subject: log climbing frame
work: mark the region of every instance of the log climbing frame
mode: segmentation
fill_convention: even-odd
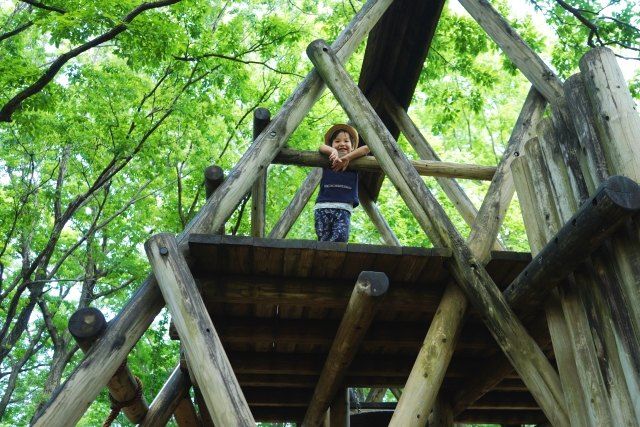
[[[158,234],[145,244],[152,271],[122,311],[108,323],[95,308],[74,313],[69,326],[86,357],[34,418],[34,426],[74,426],[104,387],[131,422],[152,426],[165,425],[173,415],[180,426],[245,426],[260,421],[292,421],[306,426],[353,425],[450,426],[456,421],[569,426],[640,426],[640,156],[640,118],[611,50],[596,47],[580,60],[580,72],[563,83],[486,0],[459,1],[532,84],[500,162],[496,167],[443,163],[407,113],[444,1],[369,0],[331,45],[316,39],[306,50],[315,67],[272,119],[264,108],[254,111],[254,142],[226,178],[215,165],[205,172],[208,201],[180,235]],[[374,155],[350,163],[361,175],[360,201],[387,246],[283,240],[318,185],[326,160],[314,153],[285,149],[286,142],[326,87],[333,93]],[[141,395],[140,384],[126,361],[128,353],[166,304],[172,317],[172,335],[180,340],[184,356],[150,406]],[[375,203],[383,177],[389,178],[435,248],[403,248]],[[265,239],[267,168],[273,163],[314,167]],[[518,194],[532,255],[506,252],[497,235],[514,191]],[[224,224],[247,194],[252,195],[251,237],[223,236]],[[433,176],[472,231],[465,240],[422,180],[423,175]],[[483,179],[492,181],[480,209],[475,208],[456,179]],[[368,41],[359,82],[353,82],[342,65],[367,36]],[[421,160],[409,160],[395,141],[402,132]],[[351,402],[349,387],[372,387],[365,402]],[[379,402],[388,388],[398,399],[397,403]],[[350,416],[358,407],[378,410]]]

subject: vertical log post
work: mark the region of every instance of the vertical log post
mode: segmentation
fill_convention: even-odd
[[[453,422],[454,418],[451,406],[445,401],[441,398],[439,398],[434,406],[433,410],[428,420],[428,427],[452,427],[454,426]]]
[[[259,176],[252,187],[251,194],[252,205],[251,216],[251,235],[254,237],[265,237],[266,201],[267,166],[260,172]],[[262,108],[255,108],[253,118],[253,139],[256,140],[269,123],[271,116],[269,110]]]
[[[254,420],[221,343],[184,258],[178,249],[176,239],[171,234],[158,234],[147,241],[145,249],[162,293],[174,320],[176,328],[185,347],[187,358],[203,394],[207,406],[216,425],[254,425]]]
[[[453,258],[450,265],[452,274],[476,309],[480,311],[487,326],[526,384],[548,417],[557,425],[568,425],[569,421],[558,375],[535,342],[521,324],[484,268],[465,243],[443,210],[410,163],[375,112],[326,43],[320,40],[311,43],[307,49],[307,53],[316,68],[367,142],[378,161],[394,184],[424,230],[430,234],[433,230],[440,243],[452,250]]]
[[[349,391],[347,387],[342,387],[337,392],[330,406],[330,427],[349,427],[350,423],[350,404]]]
[[[202,423],[196,411],[190,396],[187,394],[184,398],[180,400],[177,406],[174,411],[174,416],[178,427],[201,427]]]
[[[550,175],[539,146],[539,139],[535,138],[528,142],[524,150],[525,154],[513,164],[514,177],[523,212],[527,212],[524,218],[532,253],[537,254],[556,233],[562,224],[553,194]],[[564,314],[560,295],[555,291],[546,307],[546,314],[567,405],[571,412],[573,425],[596,425],[592,421],[601,420],[605,426],[610,422],[607,415],[603,418],[597,414],[589,414],[589,409],[599,405],[596,398],[590,402],[588,391],[583,390],[580,379],[581,374],[591,375],[591,369],[580,362],[579,354],[572,344],[570,329],[584,323],[584,317],[575,315],[567,319]],[[597,371],[591,379],[596,384],[599,376]],[[587,372],[580,372],[581,365]]]
[[[359,346],[373,319],[380,304],[388,289],[389,283],[387,276],[383,273],[367,271],[363,271],[359,276],[329,352],[303,421],[302,426],[313,427],[320,425],[330,404],[343,381],[346,371],[354,357]]]
[[[118,402],[131,402],[131,404],[122,408],[124,414],[132,423],[140,423],[145,417],[149,408],[143,394],[137,399],[135,399],[136,395],[140,393],[138,381],[126,365],[120,367],[107,383],[107,387],[112,398]],[[91,349],[94,342],[103,334],[107,327],[107,323],[103,315],[98,309],[91,307],[86,307],[78,310],[70,317],[68,327],[69,331],[85,354]]]
[[[178,365],[173,371],[169,378],[165,383],[160,391],[149,407],[149,411],[144,419],[140,424],[141,427],[149,427],[162,426],[166,425],[183,399],[189,399],[189,389],[191,385],[188,375],[185,374]],[[198,419],[191,419],[187,425],[195,425]]]
[[[56,427],[77,423],[88,407],[162,308],[164,304],[154,277],[150,275],[145,280],[136,293],[109,326],[103,338],[95,344],[93,351],[81,363],[65,382],[54,393],[49,401],[33,419],[34,426]],[[316,72],[312,71],[287,100],[279,113],[232,170],[229,177],[186,227],[179,237],[179,244],[186,244],[186,235],[220,229],[255,181],[259,168],[269,165],[288,138],[307,114],[324,90],[324,84]],[[342,60],[346,60],[360,44],[391,4],[393,0],[369,0],[336,39],[332,45]]]

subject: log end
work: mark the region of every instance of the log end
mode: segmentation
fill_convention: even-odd
[[[624,176],[617,175],[610,177],[601,184],[603,190],[603,196],[607,197],[617,205],[624,209],[631,211],[638,211],[640,208],[640,186],[633,180]],[[597,191],[592,203],[597,204],[599,191]]]
[[[271,117],[270,111],[268,109],[261,107],[259,107],[254,110],[254,121],[264,122],[268,123]]]
[[[93,307],[86,307],[78,310],[70,317],[68,325],[68,330],[75,339],[79,341],[92,341],[98,338],[103,333],[106,328],[107,324],[105,317],[99,310]]]
[[[209,182],[221,183],[224,178],[224,173],[223,169],[219,166],[215,165],[210,165],[212,166],[207,167],[204,172],[205,180]]]
[[[318,39],[313,41],[307,46],[306,51],[308,57],[311,58],[315,57],[318,53],[323,51],[328,52],[329,48],[329,47],[325,40],[321,39]]]
[[[363,287],[366,294],[372,297],[376,297],[384,295],[387,291],[389,287],[389,281],[387,275],[383,273],[379,272],[367,271],[363,271],[359,275],[357,283]]]

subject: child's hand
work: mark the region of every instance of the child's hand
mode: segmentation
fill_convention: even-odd
[[[338,162],[339,160],[339,155],[338,151],[334,148],[331,148],[331,154],[329,155],[329,159],[332,163],[333,166],[337,160]]]
[[[349,163],[349,159],[342,158],[338,158],[337,160],[332,163],[332,170],[336,172],[340,172],[346,170],[347,168]]]

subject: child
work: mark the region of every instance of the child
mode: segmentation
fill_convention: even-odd
[[[347,242],[349,237],[350,220],[352,209],[359,204],[358,195],[358,175],[356,171],[346,171],[349,161],[363,156],[369,153],[369,149],[366,145],[358,148],[359,137],[355,129],[345,124],[336,124],[327,131],[324,138],[324,144],[319,147],[320,153],[327,155],[332,164],[331,168],[324,168],[320,185],[320,189],[314,210],[316,233],[319,241],[326,241]]]

